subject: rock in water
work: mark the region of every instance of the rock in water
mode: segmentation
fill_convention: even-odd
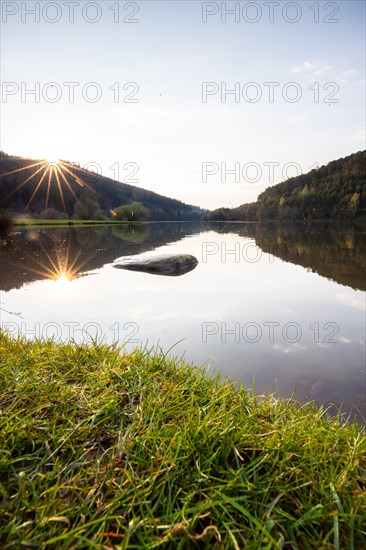
[[[197,258],[192,255],[186,254],[177,254],[175,255],[167,254],[155,256],[142,256],[128,257],[120,263],[113,265],[117,268],[145,272],[152,274],[171,276],[177,276],[182,275],[192,270],[197,266],[198,262]]]

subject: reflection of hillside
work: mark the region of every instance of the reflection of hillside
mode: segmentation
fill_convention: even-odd
[[[9,245],[0,247],[0,290],[8,291],[34,281],[52,277],[53,272],[56,278],[61,264],[65,263],[69,266],[73,266],[73,279],[84,273],[97,269],[121,256],[137,254],[157,248],[166,244],[178,241],[187,235],[194,233],[199,233],[201,229],[199,224],[183,223],[176,223],[167,223],[151,224],[132,229],[127,227],[120,233],[114,234],[113,228],[109,226],[99,227],[59,228],[43,230],[23,230],[12,235]]]
[[[73,266],[74,276],[99,268],[121,256],[137,254],[157,248],[166,244],[176,242],[186,236],[210,229],[218,233],[233,233],[243,237],[255,239],[257,245],[264,251],[294,264],[300,265],[336,282],[360,290],[366,290],[366,247],[365,230],[327,225],[296,226],[271,224],[215,223],[175,223],[144,224],[140,226],[118,226],[122,229],[117,232],[117,226],[59,228],[42,230],[24,230],[13,234],[9,245],[0,247],[0,290],[8,291],[34,281],[49,277],[49,272],[54,270],[52,263],[59,265],[60,259]]]
[[[209,227],[217,232],[229,232],[255,239],[257,245],[265,252],[278,257],[285,261],[308,268],[322,276],[335,281],[340,284],[361,290],[366,290],[366,246],[365,229],[353,227],[344,227],[328,225],[316,225],[306,226],[267,224],[213,224]]]

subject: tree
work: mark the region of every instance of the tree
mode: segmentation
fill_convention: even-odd
[[[6,235],[11,231],[13,224],[13,220],[11,216],[6,212],[4,211],[5,212],[0,212],[0,235]]]
[[[352,196],[350,200],[351,204],[356,207],[358,205],[360,198],[360,194],[357,192],[355,192]]]
[[[41,212],[41,218],[45,220],[56,220],[61,219],[61,215],[59,211],[58,211],[54,208],[51,207],[46,209]]]
[[[133,202],[131,203],[122,205],[115,209],[114,208],[113,215],[115,220],[122,221],[146,221],[149,217],[149,212],[147,208],[141,203],[137,202]]]
[[[302,189],[300,193],[300,197],[301,195],[302,197],[307,195],[309,191],[308,185],[306,183],[305,185]]]
[[[350,199],[350,204],[352,209],[353,217],[355,217],[356,213],[357,207],[360,201],[360,194],[357,192],[355,192]]]
[[[77,201],[74,205],[74,218],[79,219],[87,220],[94,219],[104,219],[104,216],[98,201],[91,197],[87,196],[87,197]]]

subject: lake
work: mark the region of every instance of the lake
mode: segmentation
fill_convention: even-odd
[[[360,422],[365,414],[365,342],[366,228],[316,224],[287,226],[237,223],[182,223],[104,226],[17,230],[12,236],[9,245],[0,247],[1,326],[12,334],[21,334],[27,337],[52,337],[58,340],[84,342],[94,339],[125,344],[127,351],[136,345],[161,347],[164,351],[206,368],[209,374],[218,372],[248,386],[253,383],[257,393],[277,391],[284,397],[293,396],[302,403],[312,399],[319,405],[330,406],[331,412],[342,404],[342,409]],[[168,253],[192,253],[200,261],[193,271],[174,277],[116,269],[112,266],[124,257],[142,253],[149,254]]]

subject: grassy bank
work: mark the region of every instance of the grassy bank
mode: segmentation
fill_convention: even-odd
[[[123,356],[114,347],[59,345],[49,342],[28,342],[11,339],[0,333],[1,412],[0,417],[0,548],[155,548],[317,548],[362,548],[366,539],[366,435],[357,425],[341,425],[339,419],[329,420],[313,405],[300,406],[273,397],[259,398],[244,390],[236,391],[232,384],[206,378],[196,369],[158,354],[138,350]]]
[[[112,220],[70,220],[66,219],[56,220],[46,220],[26,218],[27,219],[19,218],[13,220],[14,226],[17,227],[30,227],[34,228],[41,227],[52,227],[83,226],[118,225],[125,224],[129,225],[138,223],[140,222],[124,222]]]

